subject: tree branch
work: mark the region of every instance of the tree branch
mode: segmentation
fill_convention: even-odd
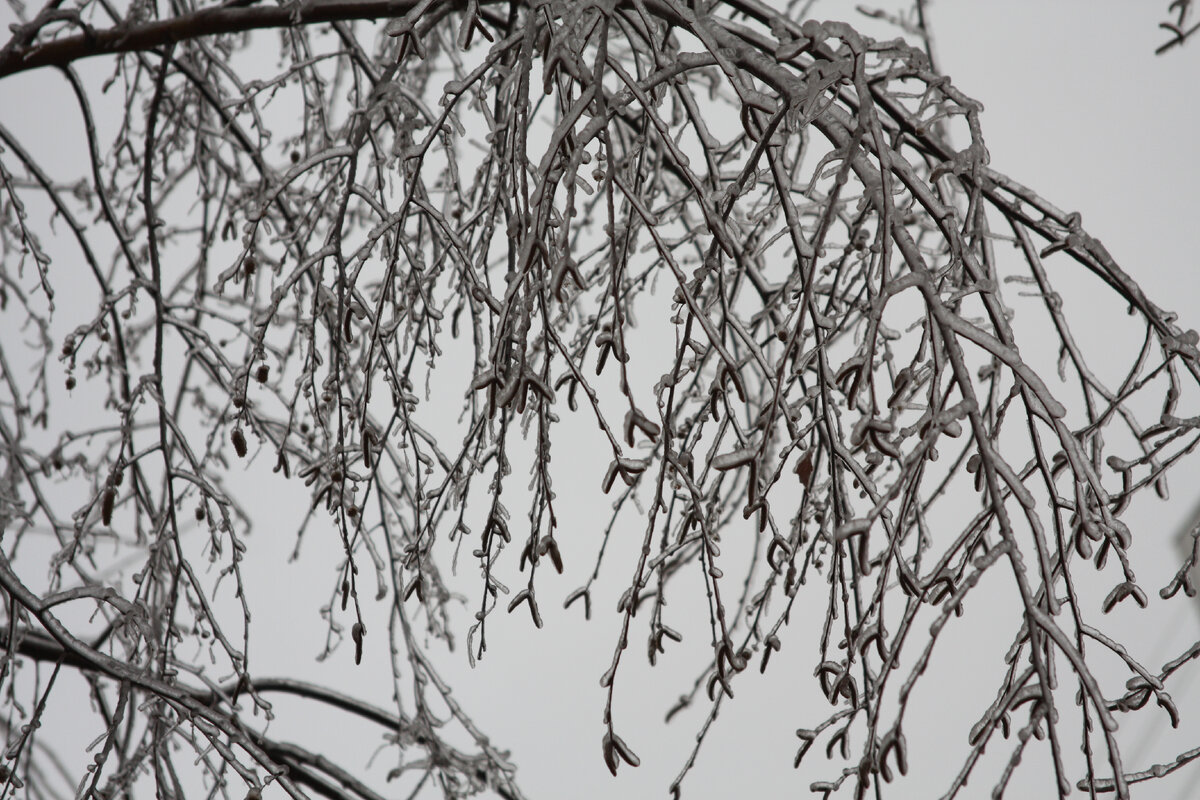
[[[403,15],[417,4],[414,0],[314,0],[296,5],[239,7],[210,7],[188,14],[132,26],[120,25],[101,30],[92,30],[50,41],[30,44],[20,43],[19,32],[0,53],[0,78],[45,66],[61,67],[81,59],[102,55],[153,50],[158,47],[206,36],[244,32],[257,29],[282,28],[349,20],[390,18]]]

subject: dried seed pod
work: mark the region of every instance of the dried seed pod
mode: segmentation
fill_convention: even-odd
[[[775,634],[771,634],[766,639],[762,659],[760,666],[760,674],[765,672],[772,652],[781,650],[781,643],[779,637]]]
[[[782,572],[785,564],[792,556],[792,548],[789,541],[777,533],[768,546],[767,553],[767,560],[773,571],[777,573]]]
[[[1102,607],[1103,612],[1107,614],[1120,602],[1126,598],[1132,596],[1136,603],[1142,608],[1146,608],[1148,600],[1144,590],[1131,581],[1124,581],[1116,586],[1107,596],[1104,601]]]
[[[238,458],[245,458],[247,451],[247,445],[246,440],[241,428],[234,428],[231,434],[231,440]]]
[[[572,603],[581,598],[584,600],[584,604],[585,620],[590,620],[590,593],[586,587],[581,587],[570,594],[565,600],[563,605],[564,609],[569,608]]]
[[[640,766],[640,759],[616,733],[610,730],[605,735],[602,742],[602,748],[605,762],[611,773],[615,776],[619,762],[618,757],[633,767]]]
[[[107,527],[111,524],[113,514],[116,495],[116,490],[111,487],[105,489],[102,499],[101,512],[101,520],[103,525]]]
[[[364,428],[362,435],[362,444],[363,462],[366,469],[372,469],[372,458],[375,438],[373,429],[369,426]]]
[[[808,488],[814,471],[814,463],[813,454],[810,449],[796,464],[795,471],[802,485]]]
[[[619,736],[614,733],[612,735],[613,745],[617,752],[623,760],[631,766],[636,767],[640,765],[640,759]]]
[[[563,562],[557,543],[552,539],[548,539],[547,551],[550,557],[552,563],[557,573],[562,574],[564,569]]]
[[[743,466],[751,462],[757,454],[757,448],[751,447],[746,447],[715,457],[712,462],[712,466],[715,470],[724,471]]]
[[[805,729],[798,729],[795,734],[802,740],[802,744],[794,760],[794,767],[798,767],[807,752],[815,741],[818,735],[817,731]]]
[[[623,427],[626,442],[632,448],[635,443],[634,430],[639,430],[649,438],[652,442],[656,441],[661,432],[661,426],[651,421],[639,410],[635,408],[626,413]]]
[[[351,629],[351,633],[355,646],[355,665],[361,664],[362,654],[363,640],[365,633],[365,627],[362,622],[355,622]]]

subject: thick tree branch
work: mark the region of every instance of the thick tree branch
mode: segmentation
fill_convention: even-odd
[[[133,26],[118,26],[101,30],[92,30],[46,42],[22,44],[19,30],[0,54],[0,78],[45,66],[61,67],[78,60],[95,56],[144,51],[200,37],[262,29],[279,28],[364,19],[377,19],[401,16],[416,6],[415,0],[317,0],[296,5],[206,8],[193,13]]]
[[[307,682],[285,678],[257,678],[252,680],[251,688],[256,692],[278,692],[316,700],[393,730],[408,724],[408,719],[397,720],[396,714],[333,690]],[[17,652],[21,655],[41,662],[58,663],[74,669],[105,674],[104,666],[75,651],[66,649],[51,636],[31,630],[24,630],[17,634],[18,645]],[[234,696],[237,687],[236,682],[230,682],[217,692],[180,685],[176,688],[208,706]],[[7,641],[11,635],[8,628],[0,628],[0,637]]]

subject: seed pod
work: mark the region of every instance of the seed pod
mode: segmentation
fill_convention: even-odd
[[[602,747],[605,762],[611,773],[615,776],[619,762],[618,757],[633,767],[640,766],[640,760],[628,746],[619,736],[610,730],[603,738]]]
[[[754,459],[757,454],[757,449],[753,447],[745,447],[735,451],[717,456],[712,460],[712,466],[715,470],[724,471],[740,467],[749,463]]]
[[[355,622],[352,628],[351,633],[355,646],[355,665],[361,664],[362,654],[363,639],[365,632],[365,626],[360,622]]]
[[[777,573],[782,572],[785,564],[792,557],[792,550],[790,542],[777,533],[768,546],[767,553],[767,560],[773,571]]]
[[[760,666],[760,674],[765,673],[771,653],[781,649],[781,643],[777,635],[772,634],[767,637]]]
[[[241,428],[235,428],[231,434],[231,439],[236,453],[239,458],[245,458],[247,451],[247,443]]]
[[[508,606],[508,612],[511,613],[520,603],[525,602],[529,607],[532,619],[536,627],[540,629],[542,626],[542,620],[533,595],[528,589],[524,589],[515,596]]]
[[[108,526],[111,524],[115,501],[116,490],[110,487],[105,490],[102,498],[101,515],[101,519],[104,526]]]
[[[607,494],[611,489],[614,483],[617,473],[617,461],[612,461],[609,466],[602,482],[602,491]]]
[[[613,776],[617,775],[618,761],[615,751],[609,738],[606,736],[602,744],[602,750],[605,763],[607,767]]]
[[[624,431],[626,442],[632,448],[635,442],[634,431],[639,430],[652,441],[656,441],[661,431],[661,427],[650,420],[638,409],[632,409],[625,414]]]
[[[483,532],[483,539],[486,543],[489,533],[494,532],[503,538],[506,544],[511,542],[511,536],[506,522],[502,516],[498,513],[493,513],[489,518],[488,522]]]
[[[785,580],[785,593],[789,597],[794,597],[799,585],[798,580],[798,571],[794,562],[789,565]]]
[[[586,587],[581,587],[570,594],[565,600],[563,605],[564,609],[569,608],[572,603],[581,598],[584,600],[584,605],[585,619],[590,621],[590,593]]]
[[[256,380],[260,383],[264,383],[267,381],[269,374],[269,366],[266,364],[262,364],[257,367],[255,375]]]
[[[612,738],[613,745],[617,752],[623,760],[631,766],[636,767],[640,765],[640,759],[617,734],[613,733]]]
[[[561,555],[556,542],[550,538],[547,549],[552,563],[558,574],[563,574],[563,563]]]
[[[808,488],[813,474],[814,464],[813,454],[810,449],[796,464],[795,471],[802,485]]]
[[[1126,598],[1132,596],[1137,604],[1144,609],[1147,605],[1147,596],[1141,588],[1131,581],[1126,581],[1117,585],[1106,597],[1102,607],[1103,612],[1107,614],[1120,602]]]
[[[374,443],[374,431],[370,426],[364,428],[362,435],[362,450],[364,467],[369,470],[372,468],[372,459]]]

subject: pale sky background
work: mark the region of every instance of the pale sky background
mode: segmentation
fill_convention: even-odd
[[[1157,58],[1153,51],[1166,35],[1156,28],[1168,2],[942,2],[928,6],[939,66],[964,93],[984,103],[983,129],[993,167],[1030,186],[1062,209],[1081,211],[1083,222],[1157,303],[1180,313],[1183,327],[1200,327],[1200,219],[1200,146],[1197,142],[1200,40]],[[467,667],[465,651],[433,653],[461,703],[496,744],[512,749],[522,787],[530,798],[661,797],[683,763],[705,711],[693,708],[664,727],[662,717],[678,695],[690,688],[702,635],[667,655],[655,671],[646,666],[642,631],[634,635],[618,687],[619,731],[642,758],[642,766],[610,777],[600,755],[604,694],[599,683],[615,642],[617,588],[596,598],[592,623],[583,626],[578,607],[563,613],[555,601],[586,579],[591,564],[581,559],[540,589],[546,629],[534,632],[526,614],[492,615],[488,654],[475,671]],[[790,767],[798,742],[793,732],[823,719],[828,707],[812,687],[813,653],[803,650],[803,619],[791,629],[765,680],[747,674],[736,684],[737,698],[726,705],[683,788],[685,798],[807,797],[809,781],[830,775],[831,763],[814,751],[800,772]],[[391,689],[386,666],[370,657],[383,651],[383,625],[374,626],[363,667],[354,670],[346,650],[322,665],[312,661],[324,640],[318,615],[340,544],[309,532],[302,561],[287,566],[295,529],[284,519],[252,540],[252,563],[269,572],[249,588],[257,626],[253,657],[257,674],[300,674],[387,706]],[[995,680],[975,673],[1013,635],[1010,624],[989,628],[982,613],[964,618],[965,630],[944,649],[926,677],[925,733],[908,727],[911,779],[884,796],[938,797],[961,762],[967,731],[989,701]],[[1160,582],[1150,554],[1162,552],[1161,573],[1174,572],[1174,534],[1200,504],[1200,468],[1193,462],[1175,475],[1171,502],[1138,509],[1134,561],[1154,603]],[[1198,607],[1176,602],[1164,613],[1115,614],[1111,621],[1152,669],[1200,636]],[[1180,732],[1124,738],[1127,769],[1139,770],[1200,744],[1200,670],[1191,667],[1178,679],[1173,692],[1185,718]],[[344,726],[338,717],[287,716],[287,701],[279,701],[284,736],[343,755],[344,763],[364,765],[379,744],[374,731]],[[63,83],[51,74],[0,84],[0,115],[16,128],[30,124],[17,116],[44,114],[46,86]],[[1137,799],[1199,797],[1200,766],[1193,764],[1161,783],[1134,787]],[[1008,797],[1052,797],[1038,746],[1009,789]],[[273,513],[284,515],[308,502],[302,484],[266,481]],[[602,519],[607,507],[596,475],[579,484],[580,519]],[[70,147],[79,132],[73,107],[69,125],[44,129],[44,147]],[[850,3],[817,2],[814,17],[862,22]],[[1067,303],[1087,304],[1090,287],[1081,279],[1077,295],[1065,280],[1059,284]],[[960,797],[988,797],[992,783],[978,776]],[[1097,315],[1093,333],[1102,337],[1116,322]],[[476,585],[473,568],[464,570],[464,587]],[[73,732],[88,743],[99,731]],[[1077,748],[1078,740],[1064,732],[1066,747]],[[1001,740],[994,752],[1010,752]]]

